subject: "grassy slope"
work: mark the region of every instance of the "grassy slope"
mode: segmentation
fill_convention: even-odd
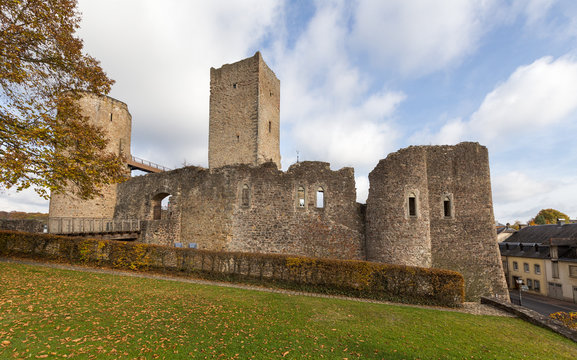
[[[0,263],[0,358],[20,357],[77,358],[192,358],[253,358],[260,359],[281,358],[311,358],[350,359],[359,357],[381,359],[489,358],[572,359],[577,352],[577,345],[552,333],[517,319],[463,314],[459,313],[349,301],[285,295],[156,280],[58,270],[32,266]]]

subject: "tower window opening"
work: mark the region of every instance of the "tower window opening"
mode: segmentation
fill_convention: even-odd
[[[237,83],[233,83],[233,88],[236,89],[237,87]]]
[[[305,206],[305,191],[304,187],[300,186],[298,189],[298,207],[300,208],[304,208]]]
[[[250,203],[250,190],[248,185],[246,184],[244,184],[242,189],[242,193],[241,194],[242,198],[241,202],[243,207],[248,207]]]
[[[270,120],[268,123],[268,130],[269,134],[271,131],[271,127],[272,125]]]
[[[413,194],[413,193],[409,195],[408,200],[408,204],[409,216],[412,217],[416,217],[417,215],[417,200],[415,194]]]
[[[236,138],[237,142],[239,142],[240,137],[237,133]]]
[[[451,201],[449,197],[445,197],[445,198],[443,201],[443,207],[444,217],[449,218],[447,217],[452,217],[451,206]]]
[[[324,200],[324,191],[322,187],[319,187],[317,191],[316,198],[316,207],[319,208],[324,208],[325,205]]]
[[[110,113],[110,120],[112,123],[113,119],[113,115],[114,114]]]

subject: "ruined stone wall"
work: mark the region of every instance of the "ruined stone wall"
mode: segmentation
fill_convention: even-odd
[[[131,117],[126,104],[107,96],[100,96],[86,92],[79,101],[83,115],[87,117],[90,123],[101,127],[109,141],[106,151],[116,154],[124,154],[128,159],[131,155],[130,151],[131,131]],[[50,200],[49,217],[69,217],[112,218],[116,201],[116,184],[106,186],[101,189],[102,197],[97,197],[91,200],[80,200],[70,193],[53,193]]]
[[[344,168],[338,171],[331,171],[328,163],[318,162],[303,162],[292,165],[286,173],[277,171],[272,164],[256,169],[244,168],[237,188],[238,194],[232,227],[234,235],[228,249],[232,251],[241,251],[292,254],[308,256],[347,259],[364,259],[364,244],[363,225],[356,197],[353,168]],[[243,203],[242,190],[246,185],[250,190],[249,204]],[[301,186],[304,190],[304,205],[299,202],[298,193]],[[322,198],[317,198],[317,193],[321,189],[323,194]]]
[[[44,228],[47,222],[45,220],[27,219],[0,219],[0,230],[20,231],[24,232],[35,233],[40,233],[44,232]]]
[[[327,163],[308,162],[294,165],[285,173],[277,169],[275,163],[268,163],[256,168],[246,165],[228,166],[210,170],[194,167],[183,168],[169,172],[136,177],[120,185],[115,217],[147,219],[142,236],[142,242],[168,244],[172,242],[195,243],[200,249],[292,254],[348,259],[363,259],[363,225],[358,206],[355,201],[354,173],[350,167],[332,172]],[[152,201],[157,194],[171,194],[175,205],[171,207],[173,232],[168,231],[167,220],[152,220]],[[316,193],[319,188],[323,188],[324,208],[316,208]],[[297,194],[299,186],[305,188],[305,205],[301,208],[298,203]]]
[[[507,295],[507,290],[496,238],[494,222],[488,153],[487,148],[476,143],[461,143],[454,146],[427,146],[427,174],[429,185],[429,193],[431,236],[431,244],[433,259],[433,267],[459,271],[465,278],[467,299],[476,299],[480,296]],[[450,201],[451,210],[445,213],[444,201]]]
[[[386,159],[381,160],[369,176],[370,185],[366,213],[366,224],[367,260],[373,261],[414,266],[428,267],[432,265],[429,214],[429,195],[427,173],[426,154],[424,149],[420,147],[410,147],[388,155]],[[415,215],[409,214],[409,196],[415,196]]]
[[[468,299],[477,299],[483,295],[506,295],[506,286],[496,241],[487,148],[475,143],[462,143],[454,146],[413,146],[389,155],[386,159],[381,161],[369,176],[371,186],[367,203],[367,256],[369,260],[424,266],[454,270],[463,274],[466,284],[466,295]],[[407,192],[413,192],[418,196],[417,217],[407,217]],[[428,252],[428,259],[422,255]]]

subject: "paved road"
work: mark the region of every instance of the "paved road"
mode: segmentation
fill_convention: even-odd
[[[526,307],[545,315],[561,311],[568,312],[577,312],[577,304],[574,303],[533,294],[526,292],[522,292],[522,306]],[[511,301],[515,304],[519,304],[519,296],[517,290],[511,290],[510,293]]]

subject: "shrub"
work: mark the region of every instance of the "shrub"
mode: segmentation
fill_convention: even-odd
[[[560,321],[564,326],[573,330],[577,330],[577,312],[573,312],[569,313],[565,312],[558,312],[551,314],[548,316],[552,319]]]
[[[209,279],[255,283],[297,290],[401,302],[449,306],[458,306],[464,300],[464,280],[460,274],[453,271],[358,261],[314,258],[274,254],[261,254],[200,250],[138,243],[66,237],[49,235],[0,231],[0,256],[19,256],[62,261],[70,263],[91,264],[129,270],[156,271],[189,275]]]

